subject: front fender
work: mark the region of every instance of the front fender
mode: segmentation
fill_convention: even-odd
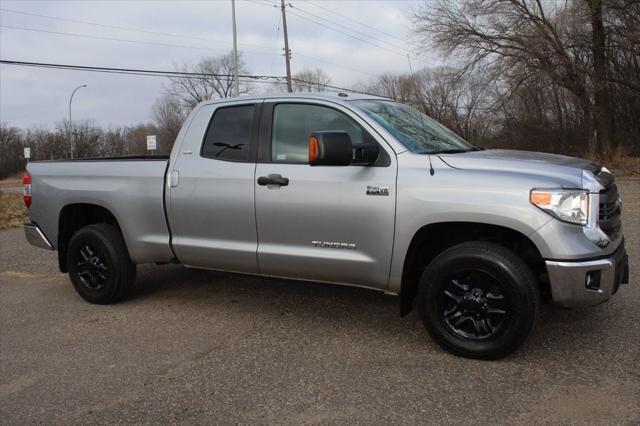
[[[465,222],[499,226],[510,229],[528,237],[553,219],[529,202],[530,189],[540,186],[552,187],[560,184],[537,176],[496,171],[481,171],[453,169],[448,167],[438,168],[432,177],[425,168],[401,167],[398,174],[396,224],[393,256],[388,291],[398,293],[401,288],[404,264],[411,242],[418,231],[426,225],[449,222]]]

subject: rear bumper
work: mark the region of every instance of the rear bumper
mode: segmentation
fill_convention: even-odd
[[[32,245],[41,248],[52,250],[54,250],[53,247],[37,224],[29,223],[24,224],[24,229],[26,240]]]
[[[611,296],[617,292],[619,285],[628,283],[629,270],[628,259],[623,242],[609,258],[579,261],[546,261],[546,264],[550,282],[552,296],[554,304],[570,308],[575,308],[591,306],[607,301]]]

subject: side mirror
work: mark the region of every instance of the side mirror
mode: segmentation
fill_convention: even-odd
[[[337,131],[325,131],[323,132],[313,132],[309,139],[309,162],[310,166],[347,166],[351,164],[353,157],[353,147],[348,133]]]

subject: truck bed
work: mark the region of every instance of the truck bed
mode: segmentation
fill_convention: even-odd
[[[32,202],[29,213],[31,221],[39,225],[50,243],[57,249],[59,226],[59,219],[63,210],[77,204],[90,204],[104,208],[112,213],[121,229],[132,259],[136,263],[171,260],[170,235],[165,214],[164,198],[165,192],[164,180],[169,157],[164,155],[105,158],[88,158],[69,160],[47,161],[39,161],[28,163],[27,170],[32,178]]]

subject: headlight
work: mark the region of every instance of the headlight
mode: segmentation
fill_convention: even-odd
[[[588,191],[578,190],[567,190],[561,189],[543,190],[533,189],[530,194],[530,202],[552,216],[564,222],[581,225],[586,225],[588,221],[589,211],[589,195]]]

